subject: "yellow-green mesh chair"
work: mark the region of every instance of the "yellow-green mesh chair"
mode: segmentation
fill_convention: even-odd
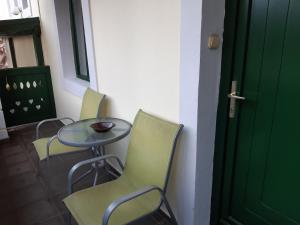
[[[164,203],[174,223],[177,224],[174,216],[165,196],[166,189],[170,172],[171,164],[178,137],[184,125],[168,122],[148,114],[140,110],[137,115],[133,124],[125,167],[123,167],[121,162],[115,155],[108,155],[83,161],[73,166],[69,173],[68,180],[68,184],[69,196],[63,200],[72,215],[79,225],[117,225],[126,224],[139,218],[149,214],[160,208],[161,204]],[[72,178],[75,171],[83,165],[92,164],[99,161],[109,159],[115,159],[123,170],[122,175],[115,180],[76,192],[72,194]]]
[[[42,121],[37,125],[36,132],[36,139],[33,143],[36,150],[40,159],[40,160],[49,159],[50,156],[55,156],[55,155],[71,153],[87,149],[73,147],[61,144],[58,140],[56,135],[50,138],[49,137],[43,138],[39,138],[39,130],[41,126],[47,122],[61,120],[69,120],[74,122],[73,118],[66,117],[62,118],[58,118],[48,119]],[[99,93],[89,88],[87,88],[83,98],[80,116],[80,120],[99,117],[99,112],[101,103],[105,96],[105,95]]]

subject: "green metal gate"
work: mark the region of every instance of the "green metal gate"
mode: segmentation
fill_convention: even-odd
[[[51,80],[50,70],[49,66],[39,66],[35,67],[29,67],[8,69],[0,70],[0,96],[7,127],[39,121],[48,118],[56,117],[56,113]]]

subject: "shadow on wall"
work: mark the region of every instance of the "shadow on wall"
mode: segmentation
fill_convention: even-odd
[[[111,110],[108,109],[111,109],[110,103],[111,101],[111,99],[106,95],[101,104],[100,109],[100,116],[103,117],[109,117],[111,114]]]
[[[188,154],[192,154],[191,151],[193,149],[186,148],[185,143],[188,135],[188,127],[184,127],[182,134],[180,137],[176,148],[170,175],[168,188],[167,191],[167,197],[170,202],[171,206],[174,211],[174,213],[179,224],[185,224],[186,219],[191,225],[192,218],[185,219],[186,211],[190,209],[194,204],[191,193],[186,192],[191,192],[195,189],[187,182],[194,178],[192,174],[186,174],[185,168],[187,165],[182,164],[186,159]],[[190,166],[194,163],[191,162]],[[186,179],[182,179],[183,176]]]

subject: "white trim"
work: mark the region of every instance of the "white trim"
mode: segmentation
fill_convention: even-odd
[[[182,151],[178,157],[185,159],[183,165],[177,165],[179,169],[178,174],[184,175],[189,173],[189,177],[185,178],[181,181],[182,186],[177,189],[181,193],[189,193],[184,196],[184,200],[179,201],[178,214],[181,224],[202,225],[209,225],[210,223],[213,168],[213,163],[216,125],[218,101],[220,75],[221,69],[222,45],[217,49],[212,50],[207,47],[207,40],[211,34],[217,34],[222,38],[224,20],[225,6],[225,0],[188,0],[182,1],[181,14],[181,49],[180,53],[181,57],[180,98],[180,122],[185,125],[185,131],[182,136],[180,144],[182,149],[189,151]],[[183,184],[191,184],[192,179],[193,185],[188,186]]]
[[[64,89],[73,94],[79,97],[82,97],[84,94],[86,90],[86,88],[90,87],[90,83],[87,81],[80,79],[76,77],[70,77],[64,76],[62,80],[63,81],[63,85]]]
[[[73,47],[72,42],[70,19],[69,11],[69,0],[55,0],[55,3],[58,31],[60,48],[62,63],[63,74],[61,80],[64,89],[73,94],[79,97],[82,97],[87,87],[89,87],[97,91],[98,89],[97,75],[96,70],[92,28],[91,19],[90,8],[90,4],[89,0],[81,0],[82,6],[84,25],[85,31],[86,47],[90,81],[85,81],[76,77],[76,76]]]
[[[90,9],[90,0],[81,0],[82,6],[83,19],[85,31],[86,45],[87,56],[88,62],[89,72],[90,84],[90,88],[91,88],[97,91],[98,89],[97,75],[96,68],[95,60],[94,45],[91,16]]]
[[[184,130],[179,143],[179,149],[186,151],[178,151],[177,156],[181,161],[178,161],[174,172],[180,181],[177,182],[176,187],[178,197],[176,206],[177,212],[177,216],[179,224],[200,225],[208,225],[201,222],[197,224],[194,219],[194,215],[200,212],[195,210],[196,180],[196,167],[197,163],[196,159],[197,153],[198,101],[199,82],[200,62],[200,55],[202,12],[202,0],[185,0],[181,4],[180,57],[180,96],[179,115],[180,123],[184,124]],[[179,193],[185,193],[184,196]]]

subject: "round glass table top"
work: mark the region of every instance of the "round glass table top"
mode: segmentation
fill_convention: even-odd
[[[131,124],[125,120],[114,118],[101,118],[97,119],[90,119],[82,120],[72,123],[61,128],[58,132],[58,138],[60,142],[66,145],[77,147],[88,147],[100,145],[104,145],[115,142],[123,138],[129,134],[131,128]],[[90,126],[98,122],[110,122],[116,124],[113,128],[108,131],[104,132],[97,132]]]

